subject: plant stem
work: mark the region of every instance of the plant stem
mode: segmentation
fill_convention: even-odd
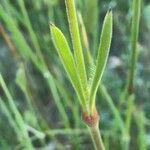
[[[145,116],[143,115],[145,115],[143,111],[139,108],[138,107],[135,111],[135,112],[134,116],[137,127],[138,133],[138,137],[137,138],[138,142],[137,140],[139,146],[139,150],[146,150],[147,149],[146,138],[146,133],[144,121],[145,120]]]
[[[102,140],[99,128],[98,129],[98,124],[94,125],[96,126],[88,127],[92,138],[92,140],[94,144],[95,149],[98,150],[105,150]]]
[[[133,92],[134,94],[134,81],[136,68],[137,58],[137,44],[138,40],[139,28],[140,17],[141,11],[141,0],[133,0],[133,7],[132,5],[133,9],[132,7],[133,11],[132,23],[131,38],[131,48],[132,52],[131,57],[131,65],[129,74],[128,83],[127,90],[128,88],[128,95],[132,94]]]
[[[29,136],[27,129],[25,127],[25,123],[23,118],[21,114],[15,104],[13,100],[13,98],[9,91],[3,78],[1,74],[0,75],[0,85],[2,88],[8,100],[9,105],[12,112],[15,117],[15,121],[17,125],[20,130],[20,138],[19,140],[23,142],[23,145],[27,148],[25,149],[32,150],[33,150],[33,147],[32,142]]]
[[[82,112],[81,118],[82,116],[82,121],[86,124],[89,129],[92,139],[94,146],[96,150],[105,150],[102,140],[99,128],[98,125],[99,127],[99,115],[98,115],[96,107],[95,106],[92,112],[92,114],[90,114],[90,115],[85,112]]]
[[[31,24],[28,14],[27,9],[26,9],[24,0],[18,0],[18,3],[22,13],[23,14],[24,24],[28,31],[28,32],[30,35],[31,40],[36,51],[37,56],[39,57],[42,62],[43,60],[43,56],[41,52],[40,46],[36,35]]]

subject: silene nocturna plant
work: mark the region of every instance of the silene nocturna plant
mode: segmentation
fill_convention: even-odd
[[[97,90],[101,80],[106,64],[109,52],[111,42],[112,34],[112,12],[108,11],[104,19],[100,38],[100,42],[94,71],[91,76],[89,79],[89,77],[86,70],[81,42],[76,12],[74,0],[65,0],[67,14],[72,42],[74,52],[74,56],[65,37],[61,31],[54,25],[50,22],[50,29],[53,42],[56,48],[58,54],[67,74],[76,93],[78,97],[81,106],[82,114],[82,119],[84,123],[88,126],[94,145],[96,150],[103,150],[105,149],[101,138],[99,127],[99,115],[98,115],[95,102]]]

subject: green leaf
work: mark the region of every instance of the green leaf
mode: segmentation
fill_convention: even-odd
[[[67,14],[69,26],[72,42],[74,53],[75,60],[77,68],[78,73],[81,81],[81,84],[83,88],[85,95],[87,95],[87,76],[85,66],[82,47],[80,36],[78,24],[76,13],[75,5],[75,1],[73,0],[65,0]]]
[[[112,34],[112,12],[108,12],[105,17],[102,28],[102,32],[101,35],[99,48],[98,52],[96,68],[93,79],[91,86],[90,95],[90,105],[91,109],[92,109],[95,103],[95,97],[97,90],[98,87],[104,71],[106,64],[109,52],[111,42]]]
[[[53,25],[50,25],[52,39],[54,44],[56,48],[61,61],[64,67],[71,82],[80,100],[80,103],[85,106],[86,105],[85,100],[83,93],[83,89],[82,88],[80,79],[78,75],[74,59],[68,44],[63,34],[58,28]]]

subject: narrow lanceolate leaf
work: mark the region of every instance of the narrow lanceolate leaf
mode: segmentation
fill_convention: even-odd
[[[77,64],[77,70],[78,70],[81,82],[82,85],[85,92],[87,91],[87,77],[86,73],[84,60],[82,48],[81,43],[79,31],[77,17],[75,9],[75,1],[73,0],[65,0],[66,7],[67,11],[68,23],[69,21],[69,27],[71,35],[72,43],[74,51],[76,64]]]
[[[81,104],[85,106],[85,100],[83,95],[83,91],[80,81],[75,64],[73,56],[71,52],[68,44],[63,34],[58,28],[53,25],[50,25],[51,32],[52,38],[52,39],[57,50],[58,54],[65,69],[68,75],[75,90],[80,100]]]
[[[100,43],[98,52],[96,68],[92,83],[91,87],[90,96],[90,102],[91,110],[95,102],[95,97],[97,90],[98,87],[102,76],[105,68],[109,52],[111,42],[112,34],[112,12],[108,12],[105,17],[103,24],[102,31],[100,39]]]

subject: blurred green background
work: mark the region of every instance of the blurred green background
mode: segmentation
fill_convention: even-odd
[[[52,22],[61,29],[64,34],[71,45],[64,0],[0,0],[0,72],[2,75],[0,78],[0,150],[19,149],[27,149],[26,145],[31,144],[34,148],[50,150],[57,149],[83,149],[92,150],[93,146],[88,132],[80,117],[80,109],[77,97],[71,85],[61,64],[51,39],[49,28],[49,23]],[[131,46],[131,29],[132,7],[132,0],[76,0],[76,9],[81,13],[88,37],[89,48],[94,58],[96,58],[98,45],[103,18],[108,10],[112,8],[113,14],[113,35],[111,48],[108,63],[102,81],[105,86],[103,90],[98,93],[97,98],[97,109],[100,114],[100,127],[106,150],[121,150],[125,149],[138,150],[146,150],[150,149],[150,73],[150,0],[142,0],[138,47],[138,62],[136,67],[135,90],[135,97],[133,101],[122,98],[127,79],[130,64]]]

